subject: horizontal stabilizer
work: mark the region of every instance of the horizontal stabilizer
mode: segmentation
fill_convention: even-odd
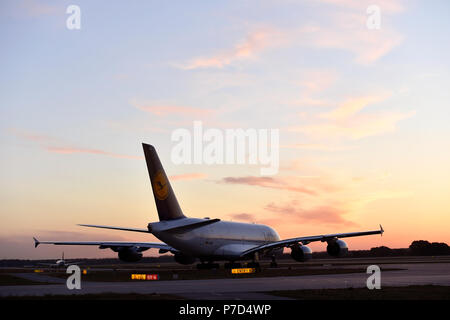
[[[100,228],[116,230],[126,231],[139,232],[148,233],[150,232],[146,229],[128,228],[116,227],[110,226],[96,225],[78,224],[80,226],[96,228]]]
[[[34,237],[33,236],[34,244],[35,248],[37,248],[37,246],[41,243]]]
[[[181,233],[185,232],[201,227],[218,222],[221,219],[208,219],[206,220],[189,224],[175,227],[162,230],[160,231],[175,233]]]

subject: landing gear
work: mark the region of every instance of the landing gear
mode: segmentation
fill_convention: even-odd
[[[271,256],[272,262],[271,260],[270,267],[273,268],[277,268],[278,266],[277,262],[275,260],[275,255],[273,255]]]
[[[197,269],[202,270],[219,269],[220,267],[218,263],[215,263],[209,262],[207,263],[203,263],[197,264]]]
[[[250,268],[255,268],[258,273],[259,271],[260,273],[261,269],[259,262],[259,256],[257,252],[253,254],[252,261],[252,262],[247,263],[247,267]]]
[[[224,266],[225,269],[228,269],[241,268],[241,264],[239,263],[233,262],[229,262],[231,263],[225,263]]]

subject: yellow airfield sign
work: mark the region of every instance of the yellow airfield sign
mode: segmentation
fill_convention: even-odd
[[[254,268],[236,268],[231,270],[232,274],[242,274],[255,273],[256,271],[256,269]]]

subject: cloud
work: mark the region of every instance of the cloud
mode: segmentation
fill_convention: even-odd
[[[249,222],[253,222],[256,221],[256,217],[252,214],[246,213],[238,213],[234,214],[229,214],[229,215],[232,219]]]
[[[166,128],[159,127],[153,124],[148,123],[147,119],[140,118],[139,121],[135,121],[130,123],[122,121],[113,121],[109,120],[104,123],[110,128],[116,130],[124,131],[128,133],[131,132],[136,132],[141,135],[144,134],[146,135],[150,133],[167,133],[171,131]]]
[[[39,134],[33,133],[18,129],[14,128],[9,128],[8,131],[12,134],[27,140],[38,142],[48,142],[54,140],[54,139],[46,135]]]
[[[164,118],[170,126],[185,126],[187,125],[192,126],[194,120],[201,120],[203,124],[219,128],[229,129],[231,127],[240,127],[244,124],[234,120],[231,121],[227,120],[227,114],[234,112],[240,109],[240,105],[226,105],[213,108],[202,108],[186,106],[175,105],[156,102],[140,102],[136,100],[132,100],[130,103],[136,108],[160,118]],[[168,131],[165,129],[161,129],[153,125],[154,131],[164,132]],[[161,125],[161,121],[159,121],[157,125]]]
[[[357,224],[347,220],[343,217],[347,212],[332,206],[319,206],[309,209],[304,209],[299,207],[298,203],[294,200],[289,203],[281,205],[278,205],[274,203],[270,203],[266,205],[265,210],[278,214],[278,219],[284,219],[288,217],[290,222],[316,222],[324,224],[343,225],[353,226]]]
[[[44,148],[48,151],[52,153],[67,154],[86,153],[89,154],[96,154],[109,156],[117,158],[138,159],[143,159],[143,157],[141,156],[133,156],[113,153],[100,150],[96,149],[81,148],[65,147],[61,147],[45,146]]]
[[[316,195],[316,192],[307,188],[299,186],[295,186],[282,180],[271,177],[260,177],[249,176],[245,177],[226,177],[222,179],[222,182],[229,184],[239,184],[263,187],[296,192],[302,193],[310,195]]]
[[[85,148],[78,147],[70,145],[69,146],[65,143],[62,142],[57,139],[44,135],[32,133],[22,130],[12,128],[7,131],[23,139],[37,143],[39,147],[51,153],[64,154],[77,154],[81,153],[103,155],[112,157],[116,158],[137,159],[143,159],[143,156],[135,156],[109,152],[97,149]]]
[[[359,64],[368,65],[375,62],[390,52],[403,41],[403,36],[390,25],[387,17],[392,14],[396,14],[403,11],[403,7],[399,1],[382,1],[375,4],[380,8],[381,14],[380,29],[376,29],[372,30],[367,27],[367,20],[369,16],[366,11],[369,6],[374,3],[356,0],[357,1],[348,1],[322,0],[323,3],[332,5],[323,9],[323,16],[328,18],[320,23],[314,22],[305,24],[300,28],[291,32],[291,38],[298,44],[303,46],[324,49],[337,49],[351,52],[354,56],[354,61]]]
[[[364,138],[383,134],[395,131],[398,122],[416,115],[414,110],[409,112],[386,112],[375,114],[359,115],[343,121],[335,122],[318,123],[290,129],[293,131],[302,132],[306,134],[321,138],[342,138],[356,140]]]
[[[308,70],[302,73],[301,80],[297,83],[301,86],[301,91],[300,98],[296,99],[290,103],[297,105],[306,106],[327,106],[333,103],[327,99],[316,97],[335,83],[338,77],[337,73],[332,70]]]
[[[322,91],[328,88],[335,83],[338,77],[336,71],[330,70],[322,70],[316,69],[318,70],[309,70],[303,73],[302,81],[300,79],[299,84],[303,87],[310,93],[317,93]]]
[[[154,115],[163,117],[175,115],[193,116],[198,117],[204,116],[208,116],[214,113],[214,110],[201,108],[191,107],[187,106],[167,105],[155,103],[143,103],[132,101],[131,104],[137,108],[143,111],[148,112]]]
[[[317,117],[309,119],[308,124],[303,126],[288,127],[288,131],[299,132],[319,138],[342,138],[356,140],[371,136],[381,135],[395,130],[398,122],[404,119],[414,116],[415,111],[402,112],[390,111],[380,111],[375,113],[361,112],[366,108],[375,104],[383,101],[390,97],[391,93],[378,94],[355,97],[352,97],[339,104],[336,108],[328,112],[319,114]]]
[[[233,48],[209,57],[204,57],[196,58],[177,66],[182,69],[187,70],[202,68],[222,68],[236,61],[240,60],[249,59],[255,56],[255,54],[270,46],[274,46],[278,43],[275,37],[280,38],[280,34],[272,29],[265,29],[252,32],[249,33],[243,41],[236,44]]]
[[[17,15],[21,15],[25,14],[26,16],[33,17],[52,15],[61,14],[65,14],[65,7],[58,5],[58,6],[46,4],[41,1],[31,0],[22,0],[17,2],[17,7],[13,8],[13,12]]]
[[[341,2],[337,0],[322,0],[323,4],[328,6],[322,15],[327,18],[321,23],[305,23],[299,28],[282,29],[268,28],[256,30],[248,33],[244,40],[238,43],[228,50],[223,50],[217,54],[195,58],[183,63],[173,64],[177,67],[186,70],[203,69],[210,68],[221,69],[238,61],[253,59],[263,50],[270,47],[278,47],[282,45],[296,45],[324,49],[336,49],[348,51],[353,53],[355,62],[362,64],[371,64],[386,55],[403,41],[403,37],[388,24],[388,19],[384,19],[384,15],[396,14],[403,11],[404,7],[400,1],[378,1],[377,5],[379,6],[383,17],[380,29],[372,30],[368,29],[366,24],[368,17],[366,10],[372,3],[356,0],[348,0]],[[303,102],[321,104],[326,102],[315,99],[310,101],[306,96]]]
[[[290,144],[280,145],[280,148],[289,149],[311,150],[316,151],[344,151],[353,149],[355,147],[349,146],[344,146],[328,145],[322,144],[306,143],[302,144],[300,143],[296,143],[294,144]]]
[[[335,120],[340,120],[348,118],[354,115],[369,105],[382,101],[388,98],[391,94],[386,93],[386,94],[375,95],[371,95],[359,97],[354,97],[347,100],[342,103],[335,109],[330,112],[322,114],[321,117],[330,119]]]
[[[318,0],[321,2],[339,7],[356,10],[361,12],[365,12],[365,11],[369,5],[375,4],[379,7],[382,12],[391,14],[403,12],[405,9],[403,2],[405,1],[395,0],[379,0],[375,1],[369,0],[371,1],[355,0]]]
[[[169,177],[172,181],[188,180],[203,179],[207,177],[207,175],[203,173],[189,173],[185,174],[173,175]]]
[[[341,24],[337,21],[334,25],[328,26],[318,26],[301,28],[297,35],[300,40],[300,44],[306,46],[324,49],[337,49],[349,51],[355,55],[354,61],[359,64],[371,64],[383,57],[402,42],[403,38],[399,33],[387,27],[380,30],[370,30],[366,28],[365,23],[366,17],[356,15],[348,14],[344,20],[356,20],[360,22],[357,26],[351,25]]]

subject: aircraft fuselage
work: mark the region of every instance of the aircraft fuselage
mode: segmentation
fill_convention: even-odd
[[[276,231],[266,225],[220,221],[204,226],[181,232],[165,231],[168,229],[196,222],[204,221],[206,219],[185,218],[175,220],[155,222],[149,224],[149,230],[160,240],[179,250],[184,254],[206,260],[238,260],[242,252],[256,246],[281,240]]]

